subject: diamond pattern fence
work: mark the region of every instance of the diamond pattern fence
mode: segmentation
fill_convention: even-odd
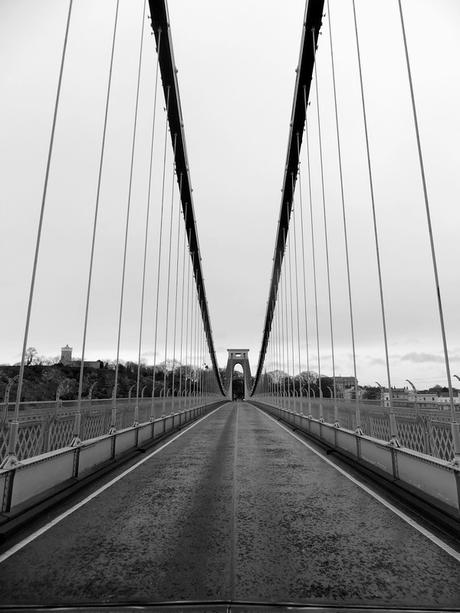
[[[50,444],[48,450],[53,451],[66,446],[72,439],[74,420],[73,416],[65,416],[61,417],[56,417],[50,425]]]
[[[8,443],[8,427],[7,423],[3,422],[5,423],[0,424],[0,458],[1,458],[5,457],[7,453]]]
[[[42,426],[41,422],[35,421],[30,422],[22,422],[18,432],[18,439],[15,453],[19,460],[21,460],[41,453],[44,445],[45,430]]]
[[[396,420],[399,440],[402,446],[423,453],[448,461],[453,460],[454,452],[449,412],[443,410],[429,410],[416,412],[413,408],[403,407],[396,407]],[[361,427],[364,434],[385,441],[390,440],[390,430],[389,409],[378,404],[366,403],[360,403]],[[356,430],[356,421],[355,402],[339,400],[338,405],[339,426],[351,430]],[[267,396],[266,400],[273,404],[301,412],[306,415],[310,413],[308,398],[294,399]],[[329,423],[334,423],[334,400],[322,398],[321,402],[324,420]],[[312,416],[318,420],[320,414],[320,400],[311,398],[310,403]]]
[[[20,410],[18,437],[16,454],[20,461],[48,451],[53,451],[69,445],[72,441],[75,416],[77,405],[77,401],[22,403]],[[100,436],[109,432],[111,420],[112,403],[110,399],[101,400],[84,400],[82,408],[82,439],[86,440]],[[153,403],[151,398],[139,399],[139,423],[147,422],[152,417],[157,418],[162,415],[192,407],[201,403],[200,397],[162,398],[156,397]],[[8,406],[0,407],[0,463],[7,454],[9,425],[14,416],[14,406],[11,402]],[[132,426],[134,421],[134,399],[118,399],[116,429],[122,429]]]

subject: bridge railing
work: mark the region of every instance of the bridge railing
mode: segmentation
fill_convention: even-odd
[[[454,449],[449,410],[417,409],[405,405],[395,407],[399,443],[404,447],[448,461],[454,459]],[[338,423],[341,427],[351,430],[355,430],[357,426],[356,420],[355,401],[351,400],[325,398],[321,399],[315,398],[284,396],[278,396],[264,393],[254,395],[254,399],[262,399],[283,408],[320,419],[321,409],[324,420],[328,423],[334,424],[335,408],[336,403],[338,410]],[[390,440],[390,409],[381,405],[378,401],[360,401],[361,427],[364,434],[380,440]]]
[[[70,444],[73,437],[73,428],[77,404],[76,400],[63,401],[23,402],[20,406],[16,456],[20,461],[44,453],[60,449]],[[147,422],[151,417],[156,418],[200,406],[204,406],[222,398],[220,394],[207,394],[206,397],[199,395],[192,395],[180,397],[155,397],[152,404],[152,398],[139,399],[139,423]],[[111,422],[112,399],[90,399],[82,401],[82,440],[87,440],[109,433]],[[134,418],[135,398],[117,398],[117,430],[133,426]],[[8,431],[14,415],[14,402],[4,406],[0,419],[0,463],[6,455],[8,447]]]
[[[50,505],[57,494],[72,487],[101,469],[113,467],[113,463],[121,461],[129,455],[138,453],[140,449],[144,451],[157,440],[173,433],[218,408],[224,402],[220,394],[212,402],[209,396],[206,400],[203,396],[189,397],[188,400],[197,401],[197,405],[183,410],[116,431],[87,441],[82,441],[80,445],[65,447],[29,458],[5,469],[0,469],[0,500],[1,528],[11,520],[27,521],[26,517],[21,520],[21,515],[40,504]]]

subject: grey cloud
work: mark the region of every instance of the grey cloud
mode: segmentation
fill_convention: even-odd
[[[411,352],[400,357],[401,360],[406,361],[417,363],[431,362],[438,363],[444,363],[444,357],[439,355],[427,353],[419,352]],[[460,361],[460,356],[450,356],[450,361]]]
[[[366,358],[367,362],[371,365],[385,365],[385,360],[382,358],[377,358],[370,356],[366,356]]]

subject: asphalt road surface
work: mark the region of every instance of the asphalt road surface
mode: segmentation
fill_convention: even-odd
[[[144,463],[0,564],[0,604],[18,604],[227,599],[274,601],[358,603],[444,607],[460,606],[460,565],[458,561],[317,456],[265,414],[246,403],[230,403],[217,410]]]

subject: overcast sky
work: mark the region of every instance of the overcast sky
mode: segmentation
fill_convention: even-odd
[[[290,117],[305,5],[303,0],[272,2],[268,0],[169,0],[169,9],[204,274],[218,362],[225,367],[227,347],[249,347],[253,370],[257,364],[271,272]],[[380,235],[393,382],[399,386],[409,377],[420,388],[445,381],[430,254],[396,0],[357,0],[377,211]],[[41,354],[53,356],[68,342],[77,356],[81,350],[84,296],[115,0],[75,0],[72,18],[29,341]],[[65,0],[0,0],[0,260],[2,264],[0,314],[0,362],[13,363],[20,359],[28,289],[67,7]],[[456,0],[407,0],[403,1],[435,235],[453,373],[460,374],[460,181],[458,143],[460,139],[460,3]],[[87,358],[114,359],[123,230],[128,184],[142,0],[121,0],[95,266],[94,290],[91,304]],[[385,381],[382,339],[354,35],[350,0],[331,0],[346,200],[349,216],[359,382]],[[328,214],[330,221],[331,260],[338,375],[352,375],[329,53],[327,16],[319,42],[318,65]],[[143,232],[155,62],[152,39],[146,22],[127,275],[127,299],[123,323],[122,359],[136,358]],[[156,229],[154,221],[150,249],[143,356],[151,362],[153,342],[153,299]],[[321,347],[324,373],[330,372],[326,284],[319,282]],[[313,201],[321,237],[317,130],[311,119]],[[156,147],[153,201],[158,205],[160,190],[161,146]],[[158,136],[164,132],[163,98],[158,99]],[[318,237],[318,268],[324,271],[324,247]],[[310,114],[317,112],[313,98]]]

